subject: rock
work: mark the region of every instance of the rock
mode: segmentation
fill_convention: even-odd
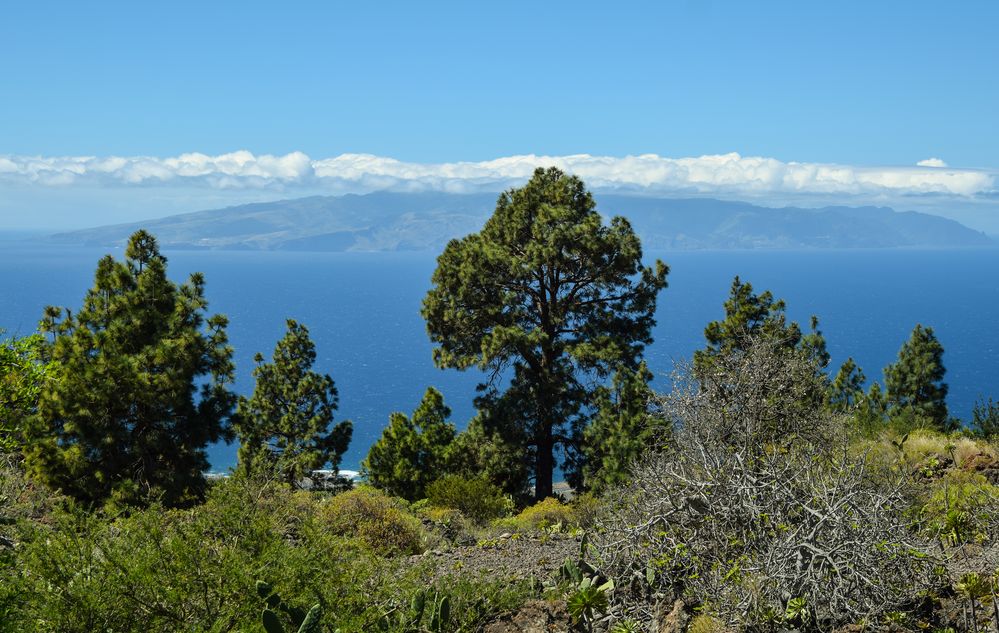
[[[507,539],[511,538],[512,534],[508,532],[504,532],[498,537],[501,539]]]
[[[688,612],[686,603],[680,599],[676,599],[670,611],[658,619],[658,626],[657,633],[682,633],[686,630],[692,615]]]
[[[519,610],[485,626],[483,633],[568,633],[571,629],[571,620],[564,604],[559,603],[554,604],[540,600],[534,600],[527,603]]]

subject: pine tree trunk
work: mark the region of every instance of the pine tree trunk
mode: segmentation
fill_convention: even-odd
[[[551,496],[553,492],[554,450],[554,444],[551,424],[543,423],[539,433],[535,471],[535,499],[539,501]]]

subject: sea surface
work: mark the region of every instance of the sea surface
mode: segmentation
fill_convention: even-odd
[[[977,398],[999,397],[999,249],[909,250],[647,252],[648,259],[662,258],[671,268],[669,287],[660,296],[655,341],[645,353],[659,388],[664,388],[675,362],[685,360],[703,344],[703,326],[723,315],[722,304],[735,274],[787,301],[789,316],[806,327],[811,314],[819,316],[835,368],[850,355],[861,365],[869,380],[880,380],[882,367],[891,362],[917,322],[933,327],[944,348],[951,413],[967,419]],[[246,395],[253,390],[253,355],[259,351],[268,357],[291,317],[307,325],[317,346],[317,370],[331,374],[340,392],[339,418],[354,421],[354,439],[340,467],[355,470],[393,411],[412,412],[428,385],[441,389],[458,428],[463,428],[474,412],[472,403],[480,373],[436,369],[432,363],[431,348],[419,310],[435,265],[436,253],[332,253],[167,251],[169,276],[179,281],[195,270],[205,273],[210,312],[222,312],[230,318],[229,332],[237,366],[236,390]],[[62,246],[10,239],[0,240],[0,327],[17,336],[33,332],[46,304],[78,307],[91,283],[97,260],[108,251],[121,258],[121,250]],[[235,464],[236,446],[219,444],[210,449],[212,468],[222,472]]]

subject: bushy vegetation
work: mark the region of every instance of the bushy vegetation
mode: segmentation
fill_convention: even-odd
[[[929,567],[918,537],[909,528],[904,480],[871,470],[865,458],[851,456],[837,420],[824,414],[820,401],[799,399],[813,389],[794,390],[787,387],[816,380],[811,361],[765,338],[748,339],[742,352],[716,357],[711,373],[695,389],[681,381],[663,403],[663,412],[676,422],[673,436],[636,468],[631,485],[620,490],[596,538],[600,559],[614,577],[639,577],[643,581],[631,599],[643,605],[650,594],[669,601],[678,596],[699,605],[731,627],[759,630],[812,621],[824,629],[879,616],[898,605],[910,602],[929,587]],[[786,616],[792,599],[797,609],[795,617]],[[759,393],[769,394],[765,402],[756,401]]]
[[[316,603],[322,605],[322,630],[360,631],[368,630],[411,631],[407,622],[396,617],[429,582],[422,568],[395,554],[420,551],[419,521],[380,494],[364,489],[329,499],[272,482],[234,478],[212,486],[204,503],[188,510],[153,506],[113,519],[70,506],[51,512],[45,522],[25,522],[18,527],[16,550],[0,549],[5,564],[0,570],[0,630],[95,631],[260,630],[261,604],[256,585],[262,579],[288,604],[307,609]],[[440,631],[472,630],[486,618],[525,599],[531,587],[468,579],[436,583],[431,590],[450,599],[452,615]]]
[[[459,475],[448,475],[434,482],[427,487],[427,498],[431,506],[456,510],[467,518],[479,523],[484,523],[507,514],[513,507],[512,501],[502,493],[500,489],[481,477],[466,478]]]
[[[334,496],[319,507],[319,517],[331,533],[357,538],[372,550],[382,554],[414,554],[423,551],[425,537],[419,521],[407,512],[403,503],[369,487],[363,487]]]
[[[947,412],[943,348],[931,328],[918,324],[880,382],[871,383],[851,358],[830,376],[829,355],[815,316],[807,332],[787,319],[785,302],[736,277],[721,318],[705,328],[705,344],[662,394],[652,392],[652,371],[641,358],[668,269],[642,265],[640,244],[624,218],[604,223],[580,180],[554,169],[537,171],[527,186],[504,193],[484,231],[451,243],[442,255],[423,309],[439,366],[491,370],[465,431],[457,432],[441,393],[431,387],[410,416],[397,412],[362,464],[366,483],[335,494],[301,485],[321,466],[336,471],[351,438],[350,422],[333,422],[339,399],[332,377],[314,370],[316,352],[305,326],[291,320],[269,363],[258,353],[254,395],[237,400],[225,316],[208,316],[202,276],[175,285],[151,234],[133,234],[122,262],[104,257],[80,310],[49,308],[39,334],[0,342],[0,631],[394,631],[409,633],[476,631],[532,602],[546,619],[587,631],[654,631],[668,620],[675,631],[776,630],[976,630],[991,616],[999,623],[999,482],[999,408],[990,400],[978,403],[966,430]],[[207,480],[206,445],[235,435],[242,440],[234,476]],[[552,497],[557,455],[572,489]],[[498,574],[498,560],[511,557],[530,569]]]

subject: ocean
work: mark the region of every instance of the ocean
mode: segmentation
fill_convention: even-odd
[[[647,259],[662,258],[671,268],[669,287],[660,295],[655,340],[645,354],[659,389],[665,387],[675,362],[685,360],[703,344],[703,327],[721,316],[732,278],[737,274],[759,291],[767,289],[786,301],[789,316],[806,327],[811,314],[819,316],[835,369],[851,355],[871,380],[881,380],[881,369],[892,361],[916,323],[931,326],[944,347],[951,414],[967,419],[977,398],[999,397],[999,248],[956,250],[894,250],[650,252]],[[440,389],[453,412],[452,421],[461,429],[471,417],[478,373],[436,369],[419,309],[435,265],[435,253],[335,253],[167,251],[170,276],[179,281],[195,270],[205,273],[210,312],[226,313],[237,367],[236,390],[246,395],[253,390],[252,359],[258,350],[268,357],[284,331],[286,317],[307,325],[317,346],[316,370],[332,375],[340,393],[339,418],[354,421],[354,438],[340,468],[356,470],[393,411],[412,412],[428,385]],[[99,257],[111,249],[54,246],[46,243],[0,240],[0,328],[18,336],[33,332],[46,305],[80,306]],[[235,464],[235,445],[211,446],[210,459],[214,470],[223,471]]]

